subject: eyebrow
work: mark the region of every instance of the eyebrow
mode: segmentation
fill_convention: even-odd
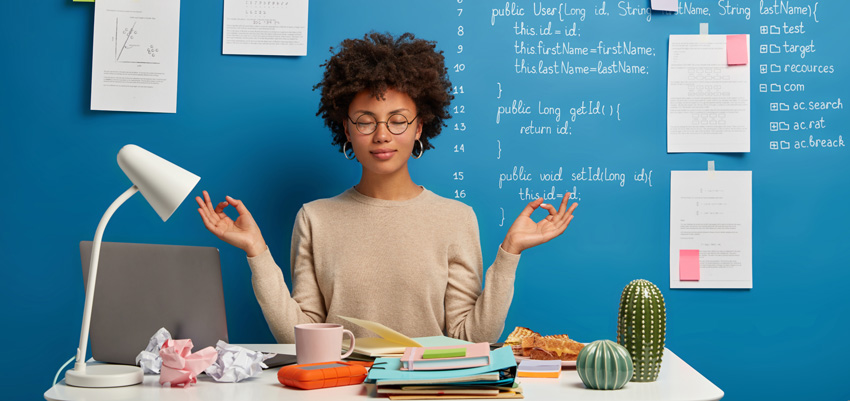
[[[388,115],[397,114],[398,114],[403,111],[411,111],[411,110],[404,108],[398,108],[400,109],[396,109],[389,112]],[[354,113],[357,114],[357,113],[366,114],[370,115],[375,116],[376,114],[368,110],[355,110]]]

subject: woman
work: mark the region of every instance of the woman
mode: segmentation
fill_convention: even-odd
[[[291,243],[292,294],[288,290],[281,271],[271,255],[258,226],[242,202],[229,197],[214,208],[206,191],[197,200],[204,225],[219,238],[246,251],[255,294],[275,338],[282,343],[294,343],[294,324],[317,322],[345,323],[339,315],[376,321],[412,337],[444,335],[476,342],[494,342],[500,337],[513,294],[515,272],[521,251],[548,241],[562,233],[572,219],[575,202],[567,209],[568,192],[558,210],[538,199],[528,204],[508,231],[492,266],[487,270],[486,287],[481,288],[483,267],[476,216],[470,207],[455,200],[443,198],[412,182],[407,163],[431,148],[430,140],[440,133],[452,96],[442,53],[434,50],[436,44],[405,34],[397,38],[372,32],[362,39],[344,40],[339,49],[325,64],[324,79],[314,88],[322,91],[319,113],[335,136],[333,141],[347,158],[356,158],[362,170],[361,181],[338,196],[306,203],[297,214]],[[545,219],[535,223],[529,216],[540,206],[550,213]],[[234,206],[240,216],[234,222],[223,211],[228,206]],[[371,335],[366,330],[346,325],[359,337]]]

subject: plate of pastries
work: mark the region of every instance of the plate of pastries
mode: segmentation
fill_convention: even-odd
[[[510,346],[518,362],[523,359],[544,360],[560,360],[562,366],[576,366],[576,360],[579,352],[586,345],[569,338],[567,334],[550,335],[544,336],[526,327],[516,327],[504,342],[505,346]]]

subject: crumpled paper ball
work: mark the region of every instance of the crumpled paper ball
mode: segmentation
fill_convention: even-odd
[[[248,378],[260,375],[263,369],[267,368],[263,361],[276,355],[274,354],[265,354],[261,352],[254,351],[219,340],[216,345],[217,357],[213,364],[205,370],[206,374],[219,382],[238,382]]]
[[[172,387],[184,387],[197,382],[196,377],[213,363],[217,356],[215,349],[211,347],[207,347],[195,353],[190,353],[193,346],[191,339],[179,340],[168,339],[163,345],[160,351],[160,355],[162,359],[162,364],[160,376],[160,384],[164,385],[168,384]]]
[[[159,374],[161,369],[162,361],[160,354],[160,350],[165,341],[172,338],[168,330],[163,327],[158,330],[151,338],[146,348],[138,354],[135,360],[136,364],[143,369],[144,374]]]

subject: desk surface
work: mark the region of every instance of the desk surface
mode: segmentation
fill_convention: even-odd
[[[64,380],[49,389],[43,396],[49,401],[150,400],[246,400],[269,399],[306,400],[362,400],[375,395],[369,386],[357,385],[306,391],[282,386],[276,379],[277,368],[265,370],[261,376],[238,383],[218,383],[205,375],[201,375],[196,384],[188,388],[169,388],[160,386],[156,375],[146,375],[143,384],[128,387],[97,389],[77,388],[65,385]],[[577,400],[719,400],[725,393],[668,349],[665,349],[659,378],[656,382],[646,383],[629,382],[623,389],[614,391],[589,390],[585,388],[574,368],[566,368],[559,379],[525,378],[518,379],[528,400],[566,399]],[[294,344],[264,344],[260,345],[242,345],[247,348],[268,352],[294,354]]]

